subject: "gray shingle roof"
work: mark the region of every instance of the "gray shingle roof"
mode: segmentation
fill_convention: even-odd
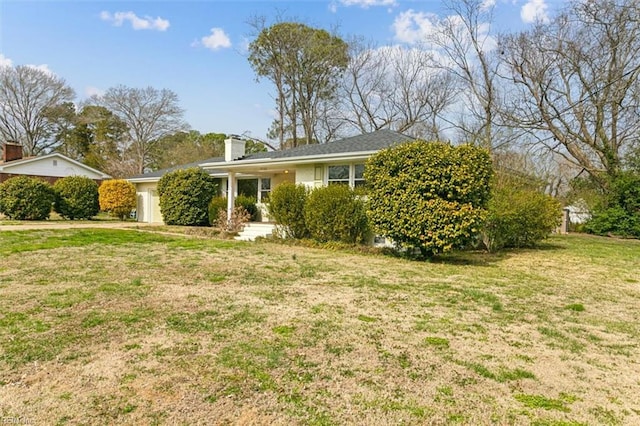
[[[272,151],[249,154],[241,158],[233,161],[239,163],[246,160],[273,159],[282,159],[302,157],[318,157],[335,154],[348,153],[369,152],[376,151],[390,147],[396,144],[412,141],[415,138],[393,131],[384,129],[369,133],[355,136],[323,144],[302,145],[297,147],[279,151]],[[212,163],[224,162],[224,157],[217,157],[209,159],[169,168],[135,176],[129,179],[162,177],[166,173],[176,170],[199,166],[203,164]],[[224,172],[224,170],[208,170],[209,173]]]
[[[216,157],[207,159],[182,165],[179,165],[143,174],[136,175],[129,178],[130,179],[148,178],[161,177],[165,174],[173,171],[178,170],[186,169],[194,167],[198,167],[202,164],[213,162],[224,162],[224,157]],[[210,174],[222,171],[219,170],[208,170]]]
[[[236,161],[261,159],[261,158],[276,159],[282,159],[309,156],[318,156],[335,154],[377,151],[391,146],[395,144],[415,140],[412,137],[396,132],[389,130],[379,130],[374,132],[350,137],[336,141],[323,144],[318,144],[304,145],[289,149],[280,151],[274,151],[250,154]]]

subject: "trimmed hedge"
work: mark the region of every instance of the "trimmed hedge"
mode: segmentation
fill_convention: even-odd
[[[269,198],[268,209],[270,217],[279,225],[284,237],[300,239],[309,237],[309,232],[305,223],[305,205],[309,192],[308,188],[302,184],[296,184],[289,182],[283,182],[275,187],[272,191]]]
[[[304,217],[306,226],[312,238],[320,242],[337,241],[348,243],[364,243],[368,235],[368,224],[364,202],[356,194],[352,189],[345,185],[330,185],[330,186],[314,189],[309,195],[304,208]]]
[[[63,217],[69,219],[88,219],[96,215],[100,209],[99,203],[98,184],[88,177],[76,176],[70,176],[58,180],[54,183],[53,188],[56,196],[54,206],[54,210]]]
[[[39,179],[26,176],[18,176],[9,179],[0,185],[0,213],[2,213],[11,219],[20,220],[44,220],[48,218],[51,212],[53,204],[55,200],[55,195],[51,186]]]
[[[164,222],[168,225],[199,226],[209,226],[209,205],[217,190],[217,183],[212,177],[200,168],[195,167],[190,169],[177,170],[166,174],[159,180],[157,188],[160,196],[160,207]]]
[[[124,219],[128,218],[132,210],[136,208],[137,203],[135,186],[129,181],[122,179],[113,179],[102,182],[98,189],[99,199],[99,205],[101,210],[107,212],[112,216]]]
[[[368,159],[365,168],[365,179],[369,187],[368,216],[376,232],[405,247],[419,249],[424,257],[466,246],[476,238],[480,231],[487,213],[486,209],[490,194],[490,182],[493,172],[490,156],[486,150],[470,145],[454,147],[446,143],[436,142],[416,141],[380,151]]]

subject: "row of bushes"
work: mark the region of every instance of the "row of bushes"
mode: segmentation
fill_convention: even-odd
[[[545,238],[558,226],[561,213],[559,202],[523,180],[511,178],[509,173],[493,173],[490,157],[486,151],[470,146],[454,147],[448,144],[417,141],[377,153],[368,161],[365,171],[368,188],[367,197],[359,197],[346,186],[334,185],[309,191],[306,186],[284,183],[275,188],[270,197],[269,214],[279,225],[282,236],[296,239],[311,238],[320,241],[364,242],[373,232],[386,237],[406,248],[419,250],[425,257],[457,248],[484,246],[491,251],[512,247],[532,247]]]
[[[59,179],[52,185],[37,178],[25,176],[19,176],[9,179],[0,185],[0,212],[11,219],[20,220],[44,220],[49,218],[52,209],[65,219],[89,219],[98,214],[100,210],[108,212],[117,217],[126,217],[136,205],[135,187],[129,182],[124,180],[111,180],[103,182],[100,186],[90,178],[78,176],[72,176]]]
[[[293,238],[312,238],[320,242],[337,241],[348,243],[364,243],[370,234],[366,213],[365,201],[346,185],[332,185],[310,190],[303,184],[283,183],[273,189],[270,197],[269,214],[279,225],[282,236]]]

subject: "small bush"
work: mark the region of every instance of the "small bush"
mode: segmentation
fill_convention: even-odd
[[[285,237],[301,239],[309,236],[309,232],[306,226],[304,211],[309,191],[305,185],[299,184],[298,185],[288,182],[284,182],[275,187],[272,191],[269,200],[268,207],[269,215],[279,226],[280,230]]]
[[[226,212],[227,206],[227,201],[226,197],[216,196],[211,199],[209,204],[208,211],[209,222],[211,226],[217,226],[218,221],[219,219],[219,215],[222,210]]]
[[[227,232],[235,233],[241,231],[245,223],[249,222],[251,215],[247,210],[240,206],[234,208],[232,212],[231,219],[228,219],[226,209],[219,210],[218,215],[218,219],[215,224],[218,228]]]
[[[364,202],[358,197],[352,189],[344,185],[330,185],[330,186],[314,189],[310,194],[305,205],[304,212],[305,223],[311,237],[321,242],[334,241],[349,243],[360,243],[365,241],[368,233],[368,224]]]
[[[500,187],[494,187],[489,205],[489,212],[485,225],[483,235],[483,241],[489,252],[505,248],[511,248],[532,247],[551,234],[560,223],[561,215],[561,204],[552,197],[534,189],[513,187],[509,185],[500,185]]]
[[[71,176],[57,180],[53,186],[56,196],[54,206],[54,210],[63,217],[69,219],[88,219],[96,215],[100,211],[99,202],[98,186],[96,182],[89,178],[80,176]]]
[[[257,206],[257,200],[253,197],[242,195],[238,195],[235,199],[235,207],[242,207],[249,213],[250,217],[250,221],[260,221],[260,212]]]
[[[122,179],[113,179],[102,182],[98,189],[99,197],[99,205],[101,210],[107,212],[112,216],[124,219],[128,218],[132,210],[136,208],[137,203],[135,186],[129,181]]]
[[[260,221],[260,212],[257,206],[255,198],[242,195],[238,195],[234,201],[235,207],[243,207],[249,214],[249,220],[255,222]],[[217,196],[212,198],[211,202],[209,203],[208,212],[209,222],[211,226],[217,226],[220,211],[223,210],[226,212],[227,206],[227,201],[226,197]]]
[[[20,220],[43,220],[49,217],[55,197],[53,190],[50,185],[38,179],[25,176],[19,176],[9,179],[0,185],[0,213],[2,213],[11,219]]]
[[[170,225],[197,226],[209,226],[209,205],[218,188],[214,178],[201,169],[196,167],[190,169],[177,170],[166,174],[159,180],[157,188],[160,196],[160,208],[165,224]]]

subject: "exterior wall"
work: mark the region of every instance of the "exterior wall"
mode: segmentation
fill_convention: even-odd
[[[97,180],[102,179],[102,175],[98,174],[79,166],[59,157],[49,157],[23,164],[11,165],[11,163],[5,164],[3,173],[13,175],[24,175],[37,176],[51,178],[58,178],[70,176],[82,176]]]
[[[324,173],[325,166],[321,164],[313,164],[309,165],[305,165],[299,166],[296,169],[295,183],[299,184],[303,184],[310,188],[319,187],[323,185],[323,181]]]
[[[137,213],[137,219],[140,222],[155,223],[162,223],[163,221],[159,204],[159,197],[157,193],[157,182],[152,182],[150,183],[136,183],[137,207],[136,211]]]
[[[289,173],[285,174],[285,173],[274,174],[271,178],[271,189],[275,188],[279,184],[284,182],[288,182],[297,183],[297,170],[296,168],[295,177],[293,173]]]

